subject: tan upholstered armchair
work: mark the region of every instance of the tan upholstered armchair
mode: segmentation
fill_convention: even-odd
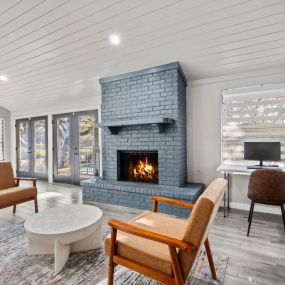
[[[0,209],[8,207],[13,206],[13,213],[17,212],[16,211],[16,205],[22,203],[29,201],[34,200],[35,210],[36,214],[38,212],[37,191],[36,183],[37,179],[35,178],[15,178],[14,175],[11,163],[9,162],[1,162],[0,165]],[[19,182],[21,180],[25,180],[33,182],[33,186],[29,187],[20,187]]]
[[[113,284],[114,274],[114,266],[118,264],[166,284],[181,285],[185,283],[196,257],[199,252],[202,245],[204,244],[209,262],[211,272],[213,279],[217,279],[208,238],[208,233],[215,217],[226,188],[227,183],[225,179],[218,178],[213,181],[199,198],[195,205],[177,200],[166,198],[156,196],[152,198],[154,202],[152,212],[144,212],[132,220],[126,223],[112,219],[108,221],[111,228],[111,235],[106,238],[105,243],[105,252],[109,257],[109,266],[108,285]],[[158,202],[162,202],[184,207],[192,208],[192,212],[188,220],[180,219],[157,213],[158,206]]]

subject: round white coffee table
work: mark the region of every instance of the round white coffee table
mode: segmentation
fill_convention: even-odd
[[[64,266],[68,259],[70,252],[77,252],[90,250],[100,248],[102,245],[102,211],[97,207],[89,205],[67,205],[48,209],[33,216],[25,222],[25,228],[28,239],[28,254],[55,254],[55,274],[59,273]]]

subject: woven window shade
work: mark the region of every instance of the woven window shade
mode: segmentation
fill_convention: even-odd
[[[223,91],[222,102],[222,164],[252,164],[252,161],[244,161],[244,141],[281,141],[281,158],[280,165],[285,165],[285,84],[279,84],[277,85],[270,85],[255,87],[250,87]]]

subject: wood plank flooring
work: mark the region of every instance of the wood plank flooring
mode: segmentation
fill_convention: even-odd
[[[221,255],[226,255],[230,257],[225,280],[225,285],[259,284],[266,285],[285,284],[285,230],[283,226],[281,215],[272,215],[268,214],[254,213],[250,237],[246,237],[247,223],[247,217],[248,213],[244,211],[236,211],[232,210],[228,218],[223,218],[223,213],[219,212],[214,225],[211,230],[209,238],[213,250]],[[82,195],[80,187],[66,184],[49,184],[45,182],[39,182],[39,211],[49,208],[66,204],[72,204],[82,203]],[[0,227],[2,227],[25,221],[26,218],[34,214],[33,202],[29,202],[17,206],[17,211],[15,215],[12,214],[12,207],[0,210]],[[118,206],[96,203],[104,212],[104,218],[105,222],[111,217],[127,220],[131,218],[141,211],[136,209],[132,209]]]

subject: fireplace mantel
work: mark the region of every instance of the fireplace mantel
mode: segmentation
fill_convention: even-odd
[[[140,119],[132,120],[120,120],[105,122],[94,124],[95,129],[96,128],[101,128],[106,127],[110,129],[111,134],[117,134],[119,129],[119,128],[128,126],[141,125],[154,125],[158,127],[160,133],[164,131],[164,125],[171,124],[175,123],[174,119],[165,117],[155,117],[153,118]]]

